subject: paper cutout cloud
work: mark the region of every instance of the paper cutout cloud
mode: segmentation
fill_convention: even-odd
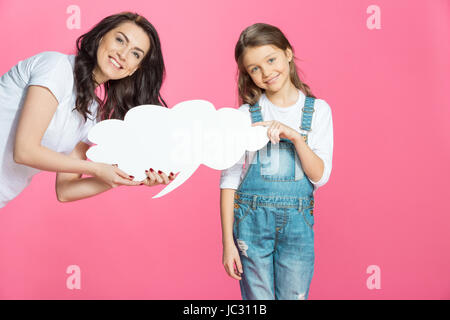
[[[88,135],[88,140],[97,145],[90,148],[87,153],[87,157],[93,161],[113,164],[118,164],[119,168],[131,175],[138,181],[146,179],[145,170],[151,168],[165,172],[180,172],[176,178],[153,198],[157,198],[165,195],[184,183],[197,169],[202,164],[217,170],[227,169],[238,162],[246,150],[253,151],[261,149],[268,143],[267,128],[260,126],[252,127],[250,118],[247,114],[232,108],[222,108],[218,110],[208,101],[200,100],[192,100],[179,103],[170,109],[153,105],[144,105],[135,107],[128,111],[123,120],[105,120],[98,123],[91,129]]]

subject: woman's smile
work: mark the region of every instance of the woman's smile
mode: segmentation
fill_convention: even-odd
[[[109,56],[109,60],[113,66],[120,70],[121,69],[123,69],[122,65],[115,59]]]

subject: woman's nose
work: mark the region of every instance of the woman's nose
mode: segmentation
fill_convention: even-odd
[[[125,61],[126,53],[127,49],[125,48],[122,49],[117,52],[118,54],[119,59],[123,61]]]

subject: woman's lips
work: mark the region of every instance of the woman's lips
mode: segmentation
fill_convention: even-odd
[[[110,57],[109,56],[109,60],[112,65],[116,68],[119,69],[123,69],[123,68],[114,58]]]

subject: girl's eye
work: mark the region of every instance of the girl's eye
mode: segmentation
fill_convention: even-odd
[[[272,58],[267,61],[270,63],[271,63],[275,61],[275,58]]]
[[[257,72],[255,71],[259,68],[257,67],[255,67],[251,69],[250,72],[252,73]]]

